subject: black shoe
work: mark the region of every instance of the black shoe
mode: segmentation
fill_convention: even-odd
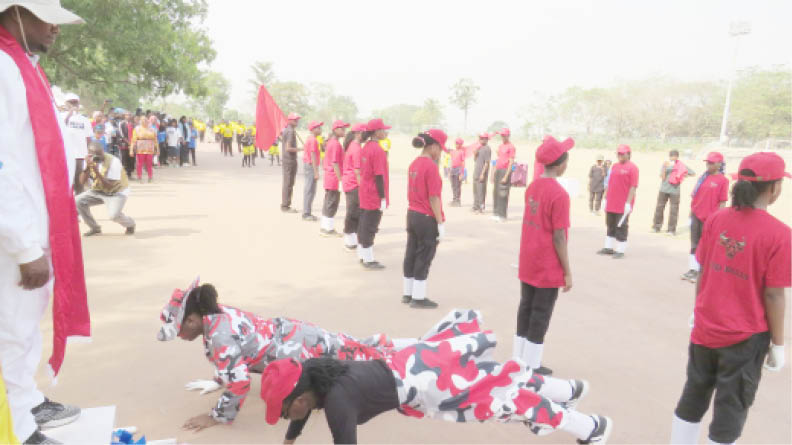
[[[552,369],[548,368],[544,366],[539,366],[541,367],[531,370],[535,373],[544,376],[552,376],[553,372]]]
[[[607,417],[598,415],[592,415],[595,425],[594,429],[590,435],[586,440],[577,439],[577,443],[582,445],[593,444],[606,444],[612,430],[613,423],[611,419]]]
[[[413,308],[425,309],[429,309],[438,308],[439,304],[427,298],[420,300],[412,300],[410,303],[410,307]]]
[[[408,295],[403,295],[402,298],[402,303],[407,304],[411,303],[412,299],[412,297]]]
[[[625,253],[618,252],[614,252],[612,256],[613,259],[623,259],[625,255],[623,254]]]
[[[309,214],[302,216],[303,221],[311,221],[309,222],[317,221],[318,219],[316,216]]]
[[[689,280],[693,275],[694,277],[696,273],[693,269],[689,270],[681,276],[681,280]]]
[[[357,245],[344,245],[344,249],[349,252],[355,252],[357,249]]]
[[[93,236],[99,234],[101,234],[101,228],[96,228],[98,229],[91,229],[83,234],[83,236],[90,237],[88,236]]]
[[[578,403],[582,398],[586,396],[589,388],[589,383],[585,380],[571,380],[570,383],[573,387],[573,393],[571,398],[568,401],[560,403],[567,409],[574,409]]]
[[[596,252],[597,254],[602,255],[612,255],[616,252],[613,249],[609,248],[603,248]]]
[[[50,401],[49,399],[45,398],[44,402],[33,408],[31,411],[39,428],[45,429],[59,427],[73,422],[79,418],[81,411],[78,407],[72,406]]]
[[[376,261],[368,262],[362,262],[362,260],[361,259],[361,264],[364,269],[369,270],[381,270],[385,268],[385,266],[380,263]]]
[[[326,237],[341,237],[342,235],[338,232],[335,230],[330,230],[320,229],[320,235]]]
[[[53,439],[49,438],[43,434],[42,434],[40,430],[36,430],[24,443],[23,445],[31,444],[32,445],[58,445],[62,443]]]
[[[131,235],[135,233],[136,226],[134,226],[126,228],[125,234],[127,235]]]
[[[285,213],[298,213],[298,211],[297,210],[290,207],[281,207],[281,211]]]

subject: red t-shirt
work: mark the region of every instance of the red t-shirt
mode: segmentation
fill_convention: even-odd
[[[708,175],[699,187],[691,202],[691,210],[699,220],[704,221],[719,208],[720,203],[728,200],[729,179],[724,175],[720,173],[715,175]]]
[[[372,210],[376,210],[380,208],[380,198],[376,187],[375,176],[379,175],[383,176],[385,192],[385,199],[389,200],[389,170],[387,157],[385,152],[381,147],[378,141],[370,140],[364,146],[361,152],[361,183],[359,189],[359,197],[361,209]]]
[[[348,192],[358,187],[358,183],[355,170],[361,168],[361,146],[357,141],[354,140],[350,142],[344,155],[342,178],[342,183],[344,192]]]
[[[515,147],[511,143],[507,143],[499,146],[497,156],[497,161],[495,167],[497,169],[506,169],[508,166],[510,160],[513,161],[515,157],[516,151]]]
[[[439,169],[437,164],[429,158],[424,156],[418,156],[410,165],[408,171],[408,197],[409,209],[429,216],[434,217],[429,200],[432,195],[441,198],[442,186],[442,179],[439,173]],[[441,213],[444,221],[445,220],[444,213],[442,213],[442,198],[441,201]]]
[[[553,243],[553,230],[560,229],[567,231],[570,226],[570,199],[568,194],[555,178],[540,177],[531,183],[527,188],[525,194],[525,206],[520,247],[519,268],[519,279],[523,282],[539,288],[557,288],[565,286],[564,273]]]
[[[755,334],[768,331],[768,327],[763,299],[765,288],[789,288],[792,284],[791,260],[792,250],[792,233],[789,227],[765,211],[757,209],[745,209],[738,211],[730,207],[716,211],[706,220],[696,253],[697,259],[701,265],[700,290],[696,298],[694,327],[691,336],[691,342],[710,348],[721,348],[741,342]]]
[[[325,173],[324,178],[324,186],[325,190],[332,190],[337,191],[339,188],[339,181],[334,170],[333,165],[338,165],[339,172],[343,172],[343,160],[344,156],[343,147],[337,139],[331,138],[327,143],[324,161],[324,169]]]
[[[639,172],[637,166],[630,161],[623,163],[619,162],[613,165],[611,169],[606,198],[607,202],[606,212],[620,214],[624,212],[624,208],[630,188],[638,186]],[[630,204],[634,207],[635,197]]]
[[[464,167],[466,152],[464,148],[456,149],[451,153],[451,164],[452,168]]]
[[[319,162],[320,158],[318,141],[316,140],[315,136],[311,135],[306,139],[304,146],[304,152],[303,159],[304,163],[308,164],[312,164],[316,161]],[[312,155],[315,154],[315,160]]]

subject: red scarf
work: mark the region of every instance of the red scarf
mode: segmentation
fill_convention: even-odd
[[[26,97],[49,219],[49,237],[54,278],[53,319],[54,330],[52,355],[48,361],[54,377],[58,374],[64,359],[66,341],[69,336],[90,336],[90,320],[76,207],[69,183],[64,144],[55,112],[49,83],[44,72],[38,64],[34,67],[23,49],[8,31],[0,25],[0,49],[9,55],[19,68],[26,91]]]

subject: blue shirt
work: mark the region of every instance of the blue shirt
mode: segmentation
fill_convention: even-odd
[[[94,136],[92,136],[91,139],[92,142],[97,141],[95,142],[99,142],[102,145],[103,149],[104,152],[108,152],[108,146],[105,140],[105,138],[106,137],[102,136],[98,139]]]
[[[162,131],[158,132],[158,142],[161,143],[165,142],[166,140],[166,133],[165,131]]]
[[[198,131],[194,128],[192,128],[191,131],[190,137],[188,143],[188,147],[191,148],[195,148],[196,146],[196,140],[198,136]]]

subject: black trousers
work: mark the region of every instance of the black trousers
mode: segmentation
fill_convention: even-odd
[[[121,157],[122,165],[127,174],[128,177],[132,177],[132,173],[135,169],[135,158],[130,153],[130,149],[121,149]]]
[[[629,215],[625,218],[624,222],[620,228],[618,224],[623,214],[619,213],[614,213],[606,212],[607,237],[614,237],[617,241],[623,242],[627,240],[628,233]]]
[[[346,213],[344,227],[344,233],[348,234],[357,233],[358,229],[361,210],[359,204],[358,188],[345,192],[346,200]]]
[[[695,214],[691,214],[691,223],[690,230],[691,244],[691,248],[690,253],[695,255],[697,247],[700,240],[702,233],[704,222],[697,218]]]
[[[166,142],[161,142],[163,143],[159,143],[159,164],[162,166],[167,164],[168,152],[168,148]]]
[[[336,190],[326,190],[323,204],[322,215],[326,217],[332,218],[336,215],[340,201],[340,191]]]
[[[372,246],[382,218],[382,213],[378,208],[377,210],[361,209],[358,227],[358,242],[361,247],[368,248]]]
[[[84,191],[84,186],[80,183],[79,178],[84,169],[85,162],[84,159],[75,159],[75,166],[73,182],[73,189],[75,197],[80,194]]]
[[[232,142],[233,138],[231,137],[223,137],[221,145],[224,155],[228,155],[233,156]]]
[[[239,152],[242,152],[242,136],[241,134],[237,134],[236,136],[236,140]]]
[[[461,176],[463,171],[460,167],[456,167],[451,169],[451,181],[453,197],[453,202],[461,202]]]
[[[188,164],[190,163],[189,154],[189,149],[186,143],[182,143],[180,147],[180,154],[179,165]]]
[[[487,187],[488,174],[485,174],[483,181],[478,181],[478,177],[473,177],[473,190],[474,200],[473,209],[483,211],[485,207],[485,203]]]
[[[597,192],[589,192],[589,207],[590,211],[599,211],[601,207],[601,204],[603,196],[604,191],[599,191]]]
[[[538,288],[521,281],[521,300],[518,308],[517,321],[517,335],[524,338],[533,343],[538,344],[543,344],[546,332],[547,332],[559,290],[558,288]]]
[[[436,253],[438,243],[437,239],[439,235],[437,222],[435,218],[416,211],[409,210],[407,216],[407,230],[408,236],[403,267],[403,273],[405,278],[413,278],[420,281],[427,279],[430,267],[433,259]]]
[[[687,368],[687,380],[676,408],[675,413],[680,419],[695,423],[700,422],[708,408],[714,392],[713,417],[709,430],[709,439],[719,443],[733,443],[740,437],[747,417],[748,411],[754,400],[761,377],[762,366],[769,349],[770,337],[769,331],[751,336],[745,341],[727,347],[714,349],[691,343],[689,347],[689,358]]]
[[[658,230],[662,228],[666,203],[670,201],[669,216],[667,230],[670,232],[676,232],[680,200],[680,194],[672,194],[659,192],[658,195],[654,217],[653,227]]]
[[[294,185],[297,172],[297,161],[288,161],[284,160],[282,164],[283,170],[282,195],[282,201],[281,208],[286,209],[291,207],[292,198]]]
[[[507,214],[509,195],[511,185],[510,182],[510,173],[505,169],[496,169],[494,176],[495,183],[493,192],[494,214],[503,218],[507,218]],[[506,177],[506,182],[504,185],[500,182]]]

